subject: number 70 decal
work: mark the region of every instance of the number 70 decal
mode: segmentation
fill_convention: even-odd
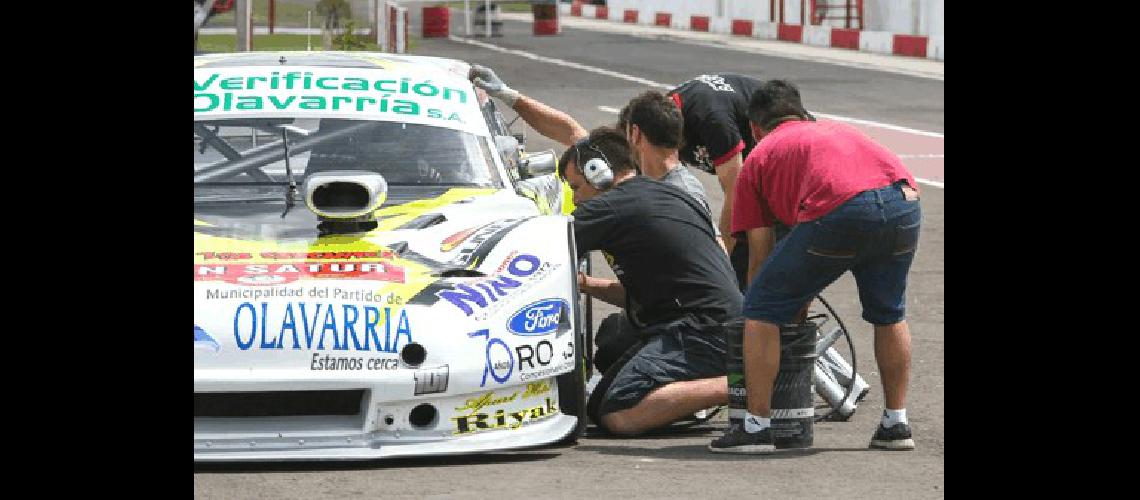
[[[481,337],[487,339],[485,352],[486,360],[480,387],[485,387],[488,373],[496,383],[501,385],[507,381],[513,373],[515,362],[513,353],[508,345],[502,340],[498,338],[490,338],[489,329],[482,329],[468,334],[470,338]],[[505,369],[505,375],[500,375]]]

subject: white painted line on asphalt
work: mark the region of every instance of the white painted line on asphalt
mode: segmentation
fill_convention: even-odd
[[[450,35],[449,39],[453,41],[477,46],[499,52],[518,56],[538,61],[582,70],[646,85],[669,91],[676,86],[662,83],[614,71],[556,58],[547,57],[521,50],[504,48],[497,45],[471,39]],[[813,115],[838,121],[842,121],[931,137],[944,138],[944,134],[916,129],[878,122],[812,111]],[[920,182],[934,186],[944,188],[943,183],[924,179],[915,179]],[[600,110],[616,114],[620,111],[610,106],[599,106]]]
[[[935,132],[926,131],[895,125],[872,121],[822,113],[811,111],[816,116],[836,120],[893,130],[931,137],[944,138],[944,134]]]
[[[713,48],[725,49],[754,54],[761,54],[767,56],[848,67],[863,70],[887,72],[908,76],[935,80],[944,81],[944,75],[899,68],[885,67],[880,65],[851,61],[846,61],[829,57],[798,54],[768,50],[735,46],[715,41],[686,40],[673,34],[646,37],[642,35],[633,34],[632,36],[661,39]],[[793,42],[779,42],[791,45],[798,45]],[[865,51],[860,54],[869,54]],[[891,57],[903,57],[901,56],[887,56]]]
[[[515,55],[534,60],[582,70],[613,77],[667,90],[672,89],[673,86],[664,84],[641,78],[587,65],[555,58],[550,58],[524,51],[504,48],[493,44],[451,35],[450,40],[473,45],[504,53]]]
[[[944,154],[911,154],[907,155],[898,155],[899,159],[916,158],[944,158]],[[922,184],[925,184],[944,189],[944,183],[921,178],[915,178],[916,181]],[[616,114],[620,112],[618,109],[607,106],[597,106],[600,110]],[[823,116],[820,114],[816,113],[816,115]]]
[[[504,48],[493,44],[452,35],[448,38],[455,42],[465,43],[504,53],[515,55],[538,61],[579,69],[603,75],[609,76],[666,90],[670,90],[676,86],[662,83],[614,71],[556,58],[551,58],[520,50]],[[873,121],[823,113],[811,112],[817,116],[839,121],[843,121],[933,137],[943,138],[945,134],[926,131]]]

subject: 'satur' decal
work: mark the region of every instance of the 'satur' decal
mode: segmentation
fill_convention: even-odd
[[[290,283],[299,279],[355,279],[401,283],[405,282],[405,271],[403,267],[386,262],[330,261],[299,261],[295,262],[277,262],[270,264],[195,264],[195,281],[220,281],[241,285],[274,285]]]

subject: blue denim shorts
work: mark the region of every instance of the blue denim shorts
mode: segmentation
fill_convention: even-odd
[[[905,292],[908,273],[917,248],[921,218],[921,208],[918,200],[906,201],[901,188],[906,183],[901,181],[890,186],[862,192],[819,219],[796,225],[786,237],[779,241],[748,289],[744,301],[744,314],[746,318],[780,325],[790,323],[804,306],[849,269],[855,277],[865,320],[875,325],[890,325],[905,319]]]

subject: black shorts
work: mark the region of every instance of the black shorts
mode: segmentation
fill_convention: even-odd
[[[719,324],[688,316],[670,323],[652,326],[639,332],[641,339],[625,351],[623,355],[606,370],[602,379],[591,394],[587,412],[596,424],[604,428],[600,417],[606,414],[635,407],[652,391],[669,383],[715,377],[725,375],[726,343],[722,328]]]
[[[742,293],[746,292],[749,284],[747,280],[747,274],[749,262],[749,251],[746,237],[738,237],[730,257],[730,261],[737,278],[738,287]]]

